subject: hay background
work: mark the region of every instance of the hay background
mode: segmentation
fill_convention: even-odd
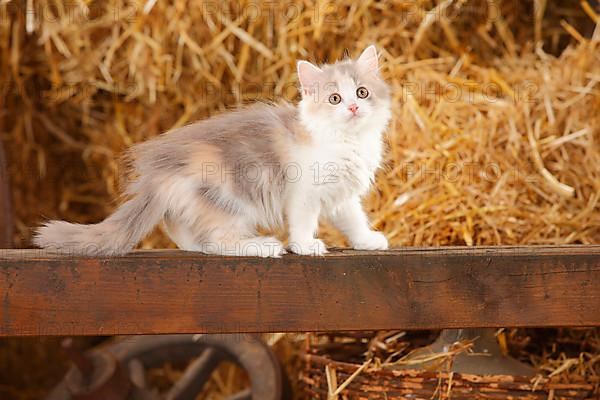
[[[366,202],[376,226],[386,232],[393,245],[597,243],[600,236],[599,195],[600,191],[599,102],[597,81],[600,74],[598,42],[577,41],[565,29],[566,24],[583,33],[590,32],[591,19],[577,1],[556,1],[548,5],[541,20],[533,19],[534,3],[514,1],[444,1],[436,6],[430,2],[337,2],[335,14],[330,3],[266,6],[259,18],[252,15],[258,2],[229,2],[233,15],[220,5],[213,12],[195,2],[156,2],[148,14],[143,13],[144,2],[92,2],[86,15],[81,3],[38,1],[28,13],[26,1],[0,4],[8,16],[1,25],[1,67],[4,92],[0,126],[10,162],[6,172],[13,185],[18,227],[15,240],[18,246],[28,246],[32,228],[46,218],[61,218],[79,222],[98,222],[115,208],[118,192],[119,156],[128,146],[175,127],[216,113],[250,98],[296,98],[294,63],[300,57],[319,62],[341,58],[347,48],[354,55],[371,42],[382,48],[382,73],[394,88],[396,105],[389,136],[390,150],[376,189]],[[559,195],[538,172],[528,135],[531,131],[545,167],[561,182],[576,189],[572,198]],[[571,46],[558,58],[535,50],[536,31],[549,53],[558,53],[567,43]],[[169,243],[159,232],[144,241],[143,247],[163,247]],[[420,90],[412,97],[406,93],[406,84],[417,84]],[[428,24],[422,10],[437,10]],[[338,236],[326,233],[329,243],[340,244]],[[453,101],[458,87],[464,99]],[[493,101],[486,101],[483,93],[492,93]],[[302,17],[293,17],[302,5]],[[416,168],[424,172],[408,176]],[[526,101],[531,88],[536,92]]]
[[[269,3],[252,1],[231,2],[159,1],[20,1],[0,2],[0,77],[3,92],[0,98],[0,132],[10,162],[3,169],[3,178],[11,180],[16,216],[15,246],[29,247],[32,228],[48,217],[80,222],[98,222],[114,209],[119,191],[119,154],[134,143],[249,100],[281,98],[297,100],[294,66],[299,57],[322,63],[342,58],[347,49],[353,56],[371,42],[381,48],[382,73],[395,92],[394,118],[388,136],[389,151],[375,188],[365,201],[375,226],[387,234],[393,246],[564,243],[600,243],[600,62],[598,17],[584,1],[459,0],[455,1],[362,1]],[[172,246],[159,229],[142,243],[144,248]],[[341,245],[344,240],[327,225],[322,230],[327,243]],[[264,12],[255,15],[258,3]]]

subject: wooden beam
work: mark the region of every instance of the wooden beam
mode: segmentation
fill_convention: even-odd
[[[486,327],[600,326],[600,246],[541,246],[537,247],[412,248],[375,252],[333,251],[325,257],[303,257],[288,255],[278,259],[236,258],[211,256],[179,251],[139,251],[125,257],[92,259],[54,256],[41,250],[0,250],[0,336],[23,335],[87,335],[244,332],[268,331],[283,332],[389,329],[424,329]]]

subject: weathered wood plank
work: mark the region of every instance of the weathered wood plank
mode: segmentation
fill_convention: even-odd
[[[0,336],[21,335],[75,335],[222,332],[355,330],[380,329],[427,329],[469,327],[534,326],[600,326],[600,246],[541,246],[537,247],[410,248],[380,252],[334,251],[325,257],[314,258],[289,255],[279,259],[238,258],[210,256],[178,251],[140,251],[125,257],[92,259],[57,256],[38,250],[0,250]]]
[[[13,248],[13,213],[11,203],[11,194],[9,186],[9,174],[6,170],[9,164],[7,163],[3,147],[2,141],[0,141],[0,248]]]

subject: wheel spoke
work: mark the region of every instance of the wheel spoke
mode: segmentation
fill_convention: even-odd
[[[250,389],[246,389],[228,397],[227,396],[227,400],[252,400],[252,393]]]
[[[223,359],[223,355],[217,350],[213,348],[206,348],[198,358],[191,362],[184,372],[182,376],[169,391],[166,396],[166,400],[193,400],[201,390],[213,371]]]
[[[145,370],[143,365],[138,358],[129,361],[128,365],[129,369],[129,373],[131,381],[139,388],[146,388],[146,381]]]

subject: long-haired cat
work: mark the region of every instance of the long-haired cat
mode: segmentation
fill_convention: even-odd
[[[379,75],[377,48],[369,45],[356,60],[346,60],[318,67],[306,61],[298,61],[297,69],[302,95],[299,105],[258,103],[180,128],[133,147],[127,155],[137,178],[128,183],[125,192],[126,200],[115,212],[100,223],[88,225],[74,224],[63,221],[50,221],[38,229],[34,241],[37,246],[77,254],[95,255],[122,254],[132,250],[159,222],[163,221],[169,236],[181,249],[222,255],[277,257],[286,252],[284,245],[274,237],[260,236],[258,230],[287,226],[289,236],[287,249],[297,254],[320,255],[326,252],[325,244],[315,237],[320,216],[327,218],[347,236],[355,249],[387,249],[388,243],[384,235],[371,229],[360,199],[369,189],[382,157],[382,136],[391,116],[390,89]]]

